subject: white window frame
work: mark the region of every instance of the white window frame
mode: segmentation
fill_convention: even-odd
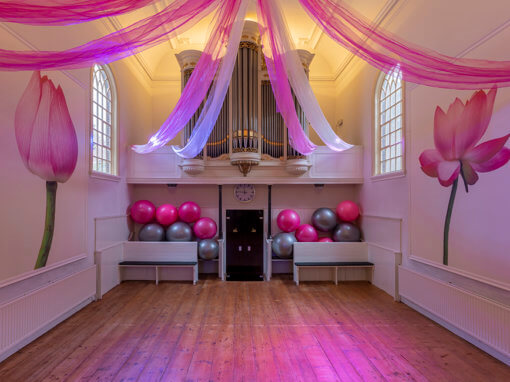
[[[90,175],[93,177],[101,178],[109,180],[119,180],[118,171],[118,157],[119,153],[118,146],[118,107],[117,94],[114,76],[108,65],[104,65],[94,64],[91,69],[90,106],[90,132],[89,137],[90,141],[89,150],[89,161]],[[111,165],[110,172],[105,172],[94,169],[94,132],[97,131],[94,127],[94,120],[99,117],[94,114],[94,90],[95,92],[94,83],[97,66],[105,73],[110,89],[111,118],[110,119],[110,151]],[[101,120],[102,123],[108,123],[105,121]]]
[[[381,72],[377,80],[374,95],[374,111],[373,148],[372,154],[373,158],[372,180],[379,180],[403,176],[405,176],[405,162],[406,158],[405,147],[405,84],[401,77],[401,72],[399,76],[400,87],[396,87],[395,93],[391,92],[387,96],[391,103],[391,95],[396,93],[400,88],[401,94],[400,100],[390,104],[390,106],[385,108],[384,112],[390,110],[395,105],[395,115],[391,117],[391,110],[389,119],[382,123],[382,115],[381,104],[383,100],[382,93],[386,79],[390,79],[391,76],[395,76],[395,73],[400,70],[397,65],[390,73]],[[389,159],[396,159],[395,164],[395,170],[391,170],[382,172],[382,162],[383,149],[389,149],[390,153]],[[400,135],[400,143],[398,140],[398,130],[391,131],[391,121],[395,121],[399,115],[401,120]],[[381,147],[383,136],[386,136],[387,142],[384,147]],[[383,130],[386,124],[388,128],[388,133],[383,135]],[[400,114],[397,114],[397,107],[400,102]],[[397,161],[400,157],[401,163],[399,170]],[[394,143],[392,143],[392,133],[394,132]],[[394,148],[394,155],[391,155],[392,151],[392,145]],[[398,150],[400,150],[400,155],[398,155]]]

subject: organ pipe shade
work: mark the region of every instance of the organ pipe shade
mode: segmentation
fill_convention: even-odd
[[[292,94],[296,111],[298,118],[299,121],[307,136],[308,136],[309,131],[308,130],[308,122],[306,119],[304,112],[299,103],[296,96],[295,95],[293,91]],[[287,158],[289,159],[304,158],[302,154],[297,151],[287,142]]]
[[[255,43],[247,41],[242,41],[239,48],[233,72],[231,84],[232,98],[232,142],[233,152],[258,152],[258,51],[258,47]]]
[[[184,136],[184,145],[187,144],[192,132],[195,127],[205,103],[205,100],[203,100],[196,112],[193,115],[190,120],[186,125],[183,132]],[[189,80],[193,71],[193,68],[188,68],[183,73],[183,89]],[[203,157],[203,151],[195,158],[200,159],[204,158]]]
[[[261,115],[262,143],[262,154],[265,154],[277,159],[284,156],[284,139],[285,141],[284,131],[285,127],[283,119],[280,113],[278,113],[276,103],[270,82],[268,81],[262,81],[261,86],[261,95],[262,111]]]
[[[206,147],[206,155],[212,158],[216,158],[224,154],[229,154],[229,125],[228,121],[229,115],[229,94],[227,93],[224,101],[219,115],[211,134],[208,139]]]

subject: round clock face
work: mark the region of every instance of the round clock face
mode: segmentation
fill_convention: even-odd
[[[241,202],[250,202],[254,199],[255,195],[255,188],[253,185],[249,184],[239,184],[234,187],[234,195],[237,200]]]

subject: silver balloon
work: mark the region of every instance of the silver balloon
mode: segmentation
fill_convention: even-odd
[[[295,234],[282,232],[277,234],[273,238],[272,245],[272,249],[275,255],[281,258],[288,258],[292,257],[293,249],[293,245],[297,240],[294,235]]]
[[[332,210],[328,208],[318,208],[313,214],[311,219],[312,225],[318,230],[324,232],[330,231],[335,228],[337,222],[337,218],[336,213]]]
[[[335,228],[333,234],[333,240],[336,242],[357,242],[361,240],[361,232],[358,227],[351,223],[339,223]]]
[[[140,241],[160,241],[164,240],[165,235],[165,231],[163,227],[160,225],[155,223],[151,223],[143,226],[139,232],[138,236]]]
[[[189,225],[183,222],[176,222],[171,225],[167,228],[166,235],[167,241],[191,241],[193,235],[192,230]]]
[[[215,240],[211,239],[204,239],[206,240],[201,240],[198,244],[198,253],[199,257],[203,259],[208,260],[214,259],[218,257],[219,249],[218,243]]]

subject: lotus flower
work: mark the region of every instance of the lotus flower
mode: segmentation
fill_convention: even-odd
[[[423,172],[432,177],[437,177],[441,185],[446,187],[451,186],[461,173],[466,185],[474,185],[479,179],[477,172],[487,172],[492,171],[506,164],[510,159],[510,149],[504,146],[510,135],[477,144],[487,130],[492,114],[494,102],[497,90],[493,89],[487,94],[483,91],[477,91],[465,105],[457,98],[446,113],[438,106],[436,110],[434,124],[434,140],[436,149],[425,150],[419,157]]]
[[[29,171],[45,180],[47,194],[45,228],[41,245],[35,268],[45,267],[47,261],[53,236],[55,214],[57,182],[65,183],[70,177],[76,167],[78,151],[77,137],[67,106],[65,98],[61,87],[56,88],[51,80],[47,76],[41,77],[40,72],[36,71],[33,75],[17,106],[15,114],[15,132],[17,144],[23,162]]]
[[[446,113],[438,106],[435,113],[434,126],[434,141],[436,149],[425,150],[419,158],[423,172],[432,177],[437,177],[441,185],[447,187],[453,185],[451,193],[445,222],[443,250],[443,264],[448,265],[448,238],[449,228],[458,181],[459,174],[462,176],[467,193],[469,185],[474,185],[479,179],[478,172],[487,172],[495,170],[506,164],[510,159],[510,149],[504,146],[509,138],[510,134],[478,144],[487,129],[491,119],[497,90],[494,88],[487,93],[477,90],[465,104],[457,98],[450,106]]]

